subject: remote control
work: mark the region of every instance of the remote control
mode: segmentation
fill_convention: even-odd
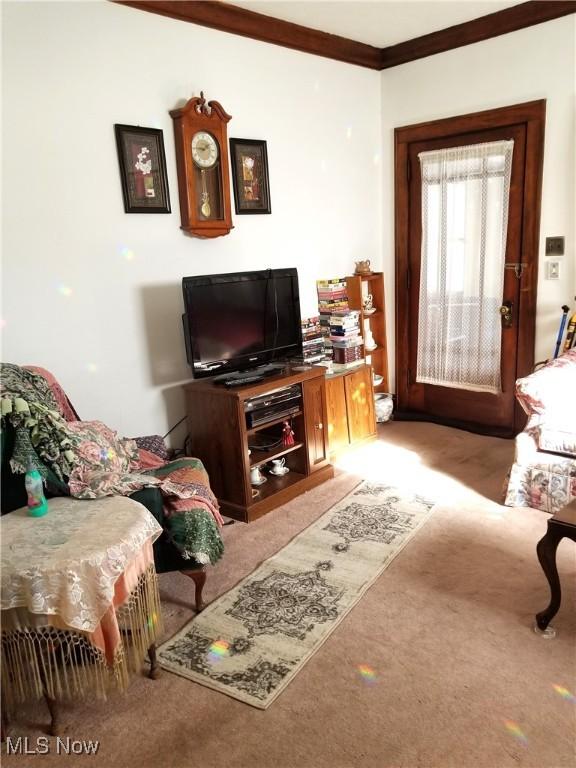
[[[262,376],[251,376],[253,377],[248,377],[240,379],[233,379],[224,381],[225,386],[230,387],[242,386],[242,385],[261,381],[265,378]]]

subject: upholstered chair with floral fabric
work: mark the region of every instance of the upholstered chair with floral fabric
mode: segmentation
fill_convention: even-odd
[[[505,504],[512,506],[527,506],[553,514],[565,507],[576,497],[576,349],[569,351],[528,376],[516,381],[516,397],[529,418],[525,428],[516,438],[516,452],[507,487]]]
[[[545,630],[559,608],[561,596],[559,579],[556,566],[556,551],[561,538],[568,537],[576,542],[576,349],[572,349],[516,383],[516,397],[528,416],[526,427],[516,438],[515,461],[510,471],[506,490],[505,505],[536,508],[549,514],[547,532],[537,546],[538,557],[551,587],[551,602],[547,609],[538,614],[536,618],[539,629]]]
[[[154,556],[157,573],[180,571],[195,582],[195,601],[197,612],[203,608],[202,590],[206,580],[206,565],[193,559],[184,559],[180,550],[176,547],[166,524],[166,503],[158,487],[147,487],[132,493],[130,497],[144,505],[162,526],[164,533],[154,544]],[[1,432],[1,513],[5,514],[26,505],[27,501],[23,474],[13,473],[10,464],[14,446],[14,431],[4,419]],[[80,422],[77,414],[69,399],[52,374],[44,369],[27,365],[28,370],[45,377],[56,400],[61,414],[69,424],[90,424],[85,422]],[[146,457],[149,466],[159,467],[160,472],[168,457],[168,452],[162,438],[158,436],[135,438],[142,458]],[[47,496],[68,495],[68,489],[56,482],[48,483]],[[208,492],[209,487],[207,478],[200,462],[195,460],[196,479],[200,478],[199,482],[205,482]]]

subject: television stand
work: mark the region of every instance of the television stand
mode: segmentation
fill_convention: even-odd
[[[304,371],[286,365],[281,372],[254,383],[245,382],[233,387],[223,387],[213,380],[198,380],[185,385],[187,412],[191,453],[202,461],[209,475],[212,489],[217,497],[223,515],[244,522],[251,522],[333,476],[333,469],[328,458],[328,421],[326,405],[325,367],[312,367]],[[256,397],[260,402],[288,387],[299,388],[301,396],[292,398],[296,403],[289,413],[271,410],[263,420],[249,426],[251,407]],[[272,460],[282,458],[287,471],[281,475],[270,474]],[[256,466],[267,481],[253,486],[250,481],[251,472]],[[294,432],[292,444],[283,444],[283,432],[286,421]]]

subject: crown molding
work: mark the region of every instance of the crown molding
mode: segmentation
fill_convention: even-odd
[[[344,62],[376,70],[381,69],[381,50],[376,47],[281,20],[226,3],[210,0],[111,0],[120,4],[223,31]]]
[[[576,12],[576,0],[532,0],[450,27],[382,49],[342,37],[330,34],[279,19],[216,0],[111,0],[119,4],[226,32],[375,70],[381,70],[512,32]]]
[[[576,12],[576,0],[532,0],[456,25],[391,46],[381,49],[381,69],[386,69],[436,54],[512,32]]]

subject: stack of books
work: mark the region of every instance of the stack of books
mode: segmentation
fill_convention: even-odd
[[[330,320],[330,336],[333,352],[333,368],[335,372],[349,369],[364,362],[364,352],[363,341],[360,331],[360,312],[353,310],[345,310],[332,313]]]
[[[331,361],[333,357],[333,351],[332,342],[330,338],[330,319],[335,312],[348,311],[347,283],[345,278],[332,278],[334,279],[317,280],[317,287],[319,314],[321,328],[324,341],[324,347],[325,359]]]
[[[319,315],[311,318],[302,319],[301,324],[302,346],[302,354],[299,356],[298,361],[306,364],[316,363],[324,360],[324,343]]]

